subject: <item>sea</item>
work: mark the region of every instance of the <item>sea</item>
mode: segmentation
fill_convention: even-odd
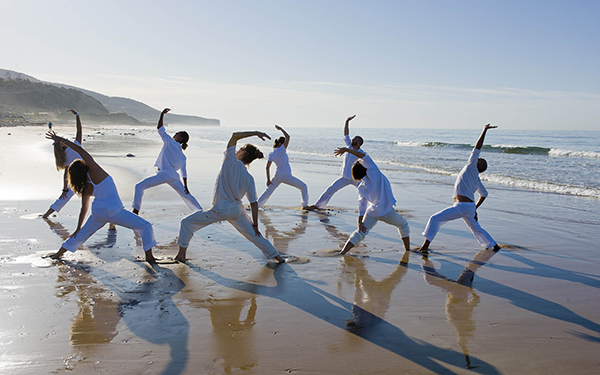
[[[481,156],[488,161],[488,169],[479,176],[490,193],[490,199],[496,198],[498,209],[512,210],[516,213],[578,223],[600,224],[600,131],[578,131],[514,130],[498,128],[488,130]],[[350,126],[350,136],[361,135],[365,141],[363,148],[392,182],[411,187],[433,185],[440,187],[443,195],[451,198],[455,178],[466,162],[482,129],[424,129],[360,128]],[[295,127],[286,128],[291,137],[288,153],[293,170],[297,170],[302,165],[341,165],[341,158],[333,155],[335,148],[345,146],[343,139],[343,126],[333,128]],[[223,148],[233,131],[256,129],[245,127],[197,127],[172,125],[167,128],[169,133],[179,130],[189,131],[193,144],[198,146]],[[258,145],[266,155],[272,147],[272,141],[262,142],[255,137],[247,140]],[[257,130],[265,131],[273,138],[282,134],[273,127],[265,127]],[[147,136],[154,137],[154,131]],[[493,194],[494,189],[501,193]]]

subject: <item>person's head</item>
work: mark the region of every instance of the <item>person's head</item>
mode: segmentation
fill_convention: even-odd
[[[256,159],[262,159],[264,156],[262,152],[255,146],[251,144],[246,144],[239,149],[236,153],[236,158],[241,161],[246,165],[250,165],[249,164]]]
[[[479,173],[480,173],[484,172],[487,168],[487,163],[485,159],[481,158],[479,158],[477,162],[477,168]]]
[[[363,138],[359,136],[355,136],[352,140],[351,143],[351,147],[355,150],[357,150],[362,146],[363,142]]]
[[[55,164],[58,171],[62,170],[66,168],[66,154],[65,149],[66,147],[61,143],[63,142],[54,142],[53,147],[55,159]]]
[[[68,181],[72,191],[81,196],[85,188],[88,179],[87,175],[88,175],[89,168],[84,161],[80,159],[75,159],[70,165],[68,169]]]
[[[367,168],[365,168],[358,160],[353,164],[352,169],[352,175],[353,179],[358,181],[365,177],[367,173]]]
[[[183,150],[184,150],[188,147],[187,143],[189,140],[189,134],[185,131],[179,131],[181,132],[177,132],[173,137],[174,140],[180,143]]]
[[[274,148],[278,148],[282,145],[283,145],[285,141],[285,137],[282,136],[274,140],[273,147]]]

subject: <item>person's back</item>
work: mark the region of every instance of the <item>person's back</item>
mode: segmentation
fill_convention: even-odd
[[[235,146],[231,146],[225,151],[225,155],[223,163],[215,184],[212,205],[221,209],[225,209],[234,205],[242,205],[241,199],[247,194],[256,196],[254,180],[243,163],[236,158],[236,153]]]

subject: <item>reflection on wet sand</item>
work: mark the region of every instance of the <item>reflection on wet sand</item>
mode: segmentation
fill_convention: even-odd
[[[278,230],[272,220],[271,215],[267,212],[261,212],[260,221],[265,227],[265,231],[264,236],[270,240],[278,251],[283,254],[287,254],[290,242],[302,235],[306,232],[306,230],[308,219],[308,214],[305,212],[300,213],[300,222],[288,230]]]
[[[471,366],[470,356],[468,348],[468,341],[472,337],[476,327],[475,323],[472,318],[472,314],[475,307],[479,304],[480,298],[472,287],[472,284],[475,273],[481,266],[487,263],[496,252],[486,249],[482,249],[467,265],[456,280],[452,280],[436,271],[434,264],[426,257],[424,257],[422,266],[426,282],[443,290],[447,293],[446,310],[446,316],[448,320],[454,327],[458,336],[457,341],[462,350],[465,357],[465,365],[469,370],[477,366]]]
[[[373,317],[383,318],[389,308],[391,297],[393,291],[401,281],[408,271],[409,251],[404,253],[401,261],[392,272],[389,276],[380,281],[376,281],[369,273],[366,268],[363,259],[350,256],[344,256],[344,263],[347,268],[347,272],[352,273],[354,277],[355,292],[354,297],[354,303],[352,307],[352,318],[346,321],[346,327],[350,332],[357,333],[364,331],[372,327],[380,320]]]
[[[261,267],[259,271],[250,277],[254,286],[244,290],[233,289],[223,298],[212,298],[205,300],[190,300],[192,307],[208,309],[216,343],[217,359],[212,363],[221,365],[226,374],[241,370],[250,370],[259,364],[255,349],[253,330],[255,323],[255,318],[258,307],[256,300],[256,290],[269,279],[273,278],[273,269],[268,267]]]

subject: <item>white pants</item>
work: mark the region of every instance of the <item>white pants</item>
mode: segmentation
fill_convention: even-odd
[[[304,207],[308,205],[308,188],[306,184],[299,179],[295,177],[290,173],[286,174],[276,174],[271,181],[272,182],[258,200],[258,206],[261,207],[265,204],[271,195],[280,184],[283,183],[295,187],[301,191],[301,206]]]
[[[357,186],[359,182],[352,179],[348,179],[343,177],[339,177],[338,179],[333,182],[319,198],[315,204],[317,208],[321,209],[325,207],[336,192],[345,187],[351,185]]]
[[[382,221],[397,227],[401,238],[409,237],[410,231],[408,223],[403,216],[396,212],[393,207],[387,214],[380,216],[374,217],[366,214],[363,220],[363,224],[366,228],[368,232],[363,232],[359,229],[355,230],[351,235],[348,240],[350,242],[355,246],[362,241],[371,229],[375,226],[378,221]]]
[[[145,190],[158,185],[166,183],[170,185],[181,197],[188,207],[193,211],[197,211],[202,210],[202,208],[196,199],[190,194],[185,194],[185,188],[181,181],[178,179],[173,178],[165,173],[160,172],[155,175],[147,178],[139,182],[135,187],[134,199],[132,205],[133,208],[139,211],[141,207],[142,199]]]
[[[261,235],[257,236],[253,228],[252,223],[241,203],[226,210],[215,209],[214,207],[206,211],[199,211],[191,214],[181,220],[179,235],[177,243],[180,247],[188,248],[194,233],[204,227],[216,222],[226,220],[230,223],[247,239],[259,248],[268,259],[275,258],[279,253],[269,241]]]
[[[74,193],[71,189],[70,187],[67,187],[68,191],[66,193],[66,197],[62,199],[59,197],[50,207],[50,209],[52,209],[56,212],[60,212],[60,211],[69,201],[74,195]]]
[[[490,248],[496,245],[496,242],[492,238],[480,225],[475,219],[476,209],[476,204],[472,202],[455,202],[454,205],[438,212],[431,216],[423,233],[427,240],[432,241],[442,225],[449,221],[462,218],[474,235],[480,245],[486,248]]]
[[[135,214],[122,208],[118,210],[109,210],[102,208],[94,209],[92,206],[92,213],[78,233],[63,243],[62,247],[71,252],[73,252],[98,230],[104,226],[108,222],[128,228],[133,230],[141,237],[144,251],[152,249],[157,243],[155,240],[152,225],[147,221]]]

